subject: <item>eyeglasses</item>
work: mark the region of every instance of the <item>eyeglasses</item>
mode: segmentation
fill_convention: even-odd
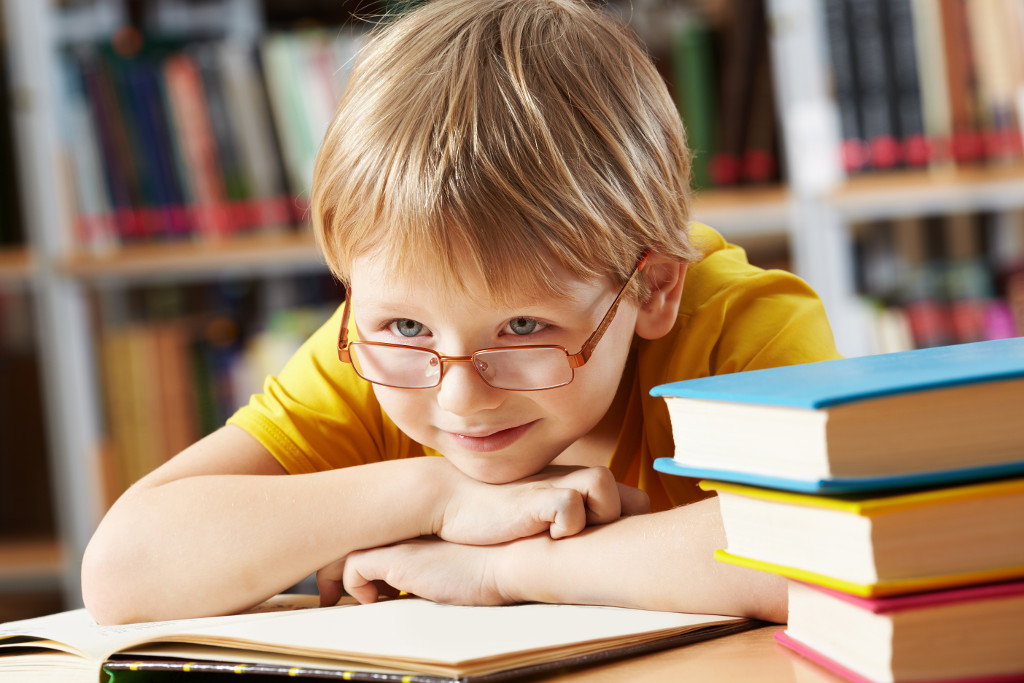
[[[551,389],[569,384],[574,379],[574,370],[587,362],[613,319],[624,294],[648,260],[650,252],[645,252],[599,324],[577,353],[570,353],[561,345],[524,345],[481,349],[468,356],[447,356],[430,349],[382,342],[348,340],[348,321],[350,313],[351,288],[345,301],[338,341],[338,355],[341,362],[350,363],[361,378],[376,384],[396,388],[430,388],[440,385],[446,363],[471,363],[483,380],[495,388],[517,391]]]

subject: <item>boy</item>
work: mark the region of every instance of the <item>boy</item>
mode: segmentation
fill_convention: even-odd
[[[333,272],[349,287],[345,304],[225,427],[189,448],[132,487],[112,508],[91,541],[83,565],[84,598],[93,616],[102,624],[237,612],[317,572],[322,603],[334,603],[345,589],[363,602],[377,599],[379,590],[403,590],[435,600],[479,604],[537,601],[592,603],[785,619],[784,585],[779,578],[715,563],[711,553],[724,542],[716,504],[687,480],[654,473],[652,459],[674,452],[666,408],[646,393],[656,384],[696,376],[837,357],[821,303],[799,279],[780,272],[759,271],[709,228],[689,224],[689,161],[679,116],[660,76],[636,40],[612,18],[578,0],[433,0],[395,20],[366,47],[324,141],[315,172],[312,215],[319,242]]]

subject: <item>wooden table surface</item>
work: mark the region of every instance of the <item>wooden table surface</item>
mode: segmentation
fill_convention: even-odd
[[[759,683],[837,683],[843,680],[776,643],[772,634],[785,626],[774,625],[659,652],[561,674],[554,678],[539,679],[584,683],[639,682],[693,681],[706,682],[755,681]]]

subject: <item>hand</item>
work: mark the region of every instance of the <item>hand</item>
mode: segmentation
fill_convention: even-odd
[[[520,481],[497,485],[482,483],[465,476],[452,488],[452,493],[444,506],[443,514],[433,530],[438,537],[449,542],[471,545],[492,545],[547,532],[554,539],[575,535],[589,525],[609,523],[625,515],[643,514],[649,511],[649,500],[643,491],[617,483],[609,470],[602,467],[581,468],[560,466],[550,466],[538,474]]]
[[[321,606],[333,605],[341,598],[343,589],[362,603],[375,602],[380,595],[394,595],[402,591],[438,602],[453,604],[492,605],[511,604],[511,600],[501,592],[495,579],[494,565],[506,546],[473,546],[456,544],[433,538],[423,538],[379,548],[355,552],[316,573]]]

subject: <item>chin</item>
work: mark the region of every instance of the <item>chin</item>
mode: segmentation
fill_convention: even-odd
[[[450,463],[466,475],[483,483],[495,485],[512,483],[538,474],[548,465],[547,461],[532,468],[527,466],[511,467],[504,463],[473,458],[469,460],[461,457],[451,457],[445,454]]]

